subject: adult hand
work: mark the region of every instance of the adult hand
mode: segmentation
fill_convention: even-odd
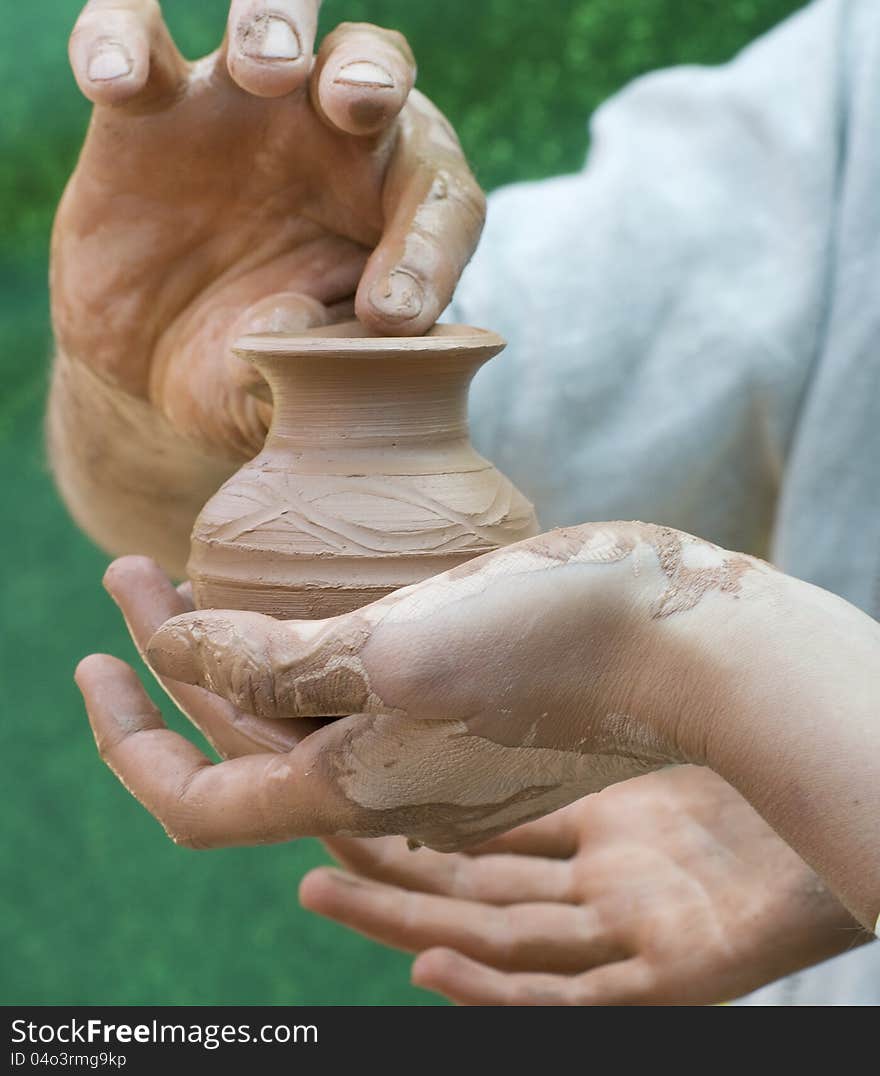
[[[360,841],[335,838],[324,843],[348,870],[317,868],[303,879],[299,892],[304,906],[392,947],[419,954],[412,971],[413,983],[467,1005],[713,1004],[734,998],[868,940],[857,924],[814,873],[727,783],[707,769],[684,765],[621,783],[502,836],[468,854],[441,854],[425,849],[414,856],[399,838]]]
[[[58,212],[52,251],[53,314],[59,346],[65,354],[92,367],[102,378],[152,402],[178,429],[210,450],[242,459],[260,448],[266,415],[245,391],[228,343],[242,331],[302,327],[326,317],[325,308],[355,300],[358,316],[382,334],[420,334],[431,326],[447,303],[480,234],[484,202],[451,128],[430,102],[412,89],[416,65],[406,41],[396,32],[361,24],[343,24],[327,37],[312,58],[319,0],[232,0],[226,37],[217,52],[190,64],[177,51],[154,0],[90,0],[71,37],[70,58],[80,89],[96,106],[85,145]]]
[[[413,87],[416,71],[412,53],[400,33],[364,24],[343,24],[326,37],[313,57],[319,0],[232,0],[226,36],[217,51],[192,63],[184,60],[173,42],[155,0],[89,0],[69,42],[73,75],[95,108],[82,154],[58,210],[52,244],[52,313],[58,347],[50,420],[50,442],[58,482],[77,520],[104,546],[118,552],[153,551],[173,572],[181,571],[194,513],[232,469],[262,446],[270,411],[252,367],[231,355],[231,343],[244,331],[296,331],[355,313],[369,328],[384,334],[418,335],[427,330],[445,307],[482,231],[485,203],[448,121]],[[156,515],[174,538],[164,538]]]

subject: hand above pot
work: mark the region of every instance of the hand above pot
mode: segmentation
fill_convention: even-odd
[[[129,668],[111,658],[96,656],[81,664],[78,676],[102,755],[131,791],[160,819],[174,840],[195,847],[272,842],[305,835],[377,836],[396,833],[446,852],[478,843],[608,785],[677,761],[709,765],[734,785],[817,870],[863,925],[874,922],[880,887],[880,850],[871,847],[877,805],[876,692],[870,673],[880,658],[880,627],[844,602],[755,560],[663,527],[621,523],[589,525],[555,532],[502,549],[347,615],[320,622],[281,622],[250,613],[206,610],[172,618],[152,639],[147,655],[158,674],[220,695],[227,705],[264,721],[342,715],[283,754],[254,754],[213,766],[199,750],[165,727]],[[824,761],[832,749],[848,762],[830,772]],[[788,782],[777,781],[783,759]]]
[[[52,315],[58,349],[49,420],[52,457],[58,483],[77,521],[104,547],[116,552],[148,551],[176,574],[184,567],[187,536],[198,509],[237,466],[260,450],[270,410],[252,391],[256,376],[251,366],[231,354],[231,343],[244,332],[293,331],[356,314],[366,326],[384,335],[418,335],[430,328],[447,304],[480,235],[486,204],[448,121],[413,86],[417,67],[401,34],[365,24],[343,24],[326,37],[313,57],[319,0],[232,0],[226,36],[217,51],[192,63],[180,56],[154,0],[91,0],[80,15],[69,44],[76,82],[95,107],[86,141],[57,213],[52,244]],[[94,477],[95,458],[103,460],[101,476]]]

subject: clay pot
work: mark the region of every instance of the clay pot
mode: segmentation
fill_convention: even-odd
[[[255,363],[270,386],[274,404],[273,421],[262,452],[232,477],[206,505],[195,524],[188,570],[197,607],[249,609],[282,618],[321,618],[351,611],[394,590],[446,570],[497,547],[537,533],[534,509],[506,478],[473,450],[467,430],[468,386],[477,369],[505,346],[495,333],[462,326],[437,326],[424,337],[379,339],[352,322],[294,336],[278,334],[244,337],[235,352]]]

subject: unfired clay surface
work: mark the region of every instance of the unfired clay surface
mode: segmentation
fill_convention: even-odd
[[[188,570],[197,607],[247,609],[287,619],[323,618],[353,610],[400,587],[415,583],[498,547],[538,533],[533,507],[504,476],[471,447],[467,425],[467,389],[476,369],[503,349],[504,341],[493,332],[461,326],[438,325],[424,337],[392,338],[370,336],[356,321],[296,335],[270,334],[243,338],[235,351],[256,364],[271,388],[274,404],[272,425],[262,452],[229,480],[207,504],[195,524]]]

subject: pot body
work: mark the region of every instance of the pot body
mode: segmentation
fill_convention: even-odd
[[[255,362],[270,385],[274,404],[272,425],[262,452],[233,476],[205,506],[194,527],[188,571],[197,608],[242,608],[286,619],[315,619],[349,612],[400,588],[444,571],[495,548],[538,533],[532,505],[469,442],[466,417],[468,385],[477,368],[504,347],[496,334],[457,326],[439,326],[421,338],[370,338],[355,322],[295,336],[247,337],[236,351]]]

